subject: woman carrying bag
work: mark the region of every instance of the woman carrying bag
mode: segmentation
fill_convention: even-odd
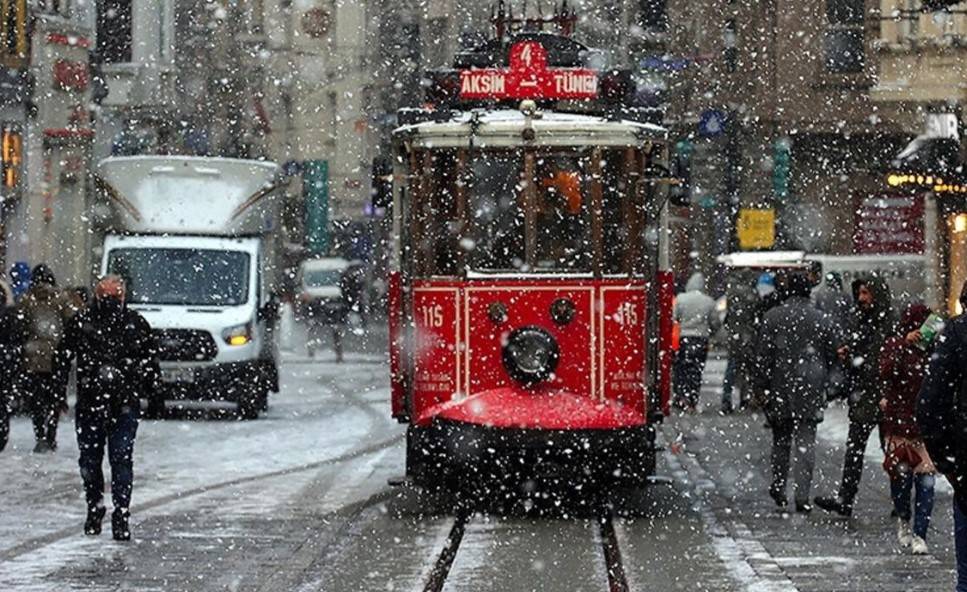
[[[891,494],[898,519],[898,541],[902,547],[911,549],[913,554],[922,555],[928,552],[926,538],[934,503],[934,486],[936,469],[927,452],[915,421],[915,406],[929,359],[928,347],[920,329],[931,313],[924,304],[912,303],[904,310],[897,334],[886,339],[880,358],[879,372],[883,385],[883,398],[878,402],[883,414],[882,428],[885,438],[885,457],[883,466],[890,478]],[[915,488],[916,494],[912,515],[913,526],[911,531],[911,494]]]

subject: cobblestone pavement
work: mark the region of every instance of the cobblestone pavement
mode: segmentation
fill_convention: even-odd
[[[387,481],[402,474],[403,449],[399,429],[383,424],[356,445],[322,460],[272,472],[240,474],[235,482],[161,499],[137,513],[135,542],[125,545],[79,535],[79,524],[63,524],[61,530],[0,545],[0,589],[22,591],[104,590],[229,591],[512,590],[664,590],[770,592],[864,590],[950,590],[954,586],[949,487],[939,492],[928,557],[914,558],[895,544],[886,479],[876,458],[869,459],[854,519],[835,519],[816,511],[810,516],[777,514],[766,493],[769,435],[760,417],[746,413],[723,417],[714,412],[723,364],[714,361],[709,367],[704,397],[711,411],[669,420],[662,431],[668,446],[658,466],[663,478],[644,491],[627,492],[615,509],[613,538],[620,551],[621,577],[616,579],[613,558],[602,552],[606,536],[599,516],[575,509],[569,500],[546,500],[536,509],[526,504],[502,513],[471,512],[460,526],[459,540],[454,542],[455,520],[451,503],[411,489],[388,487]],[[374,413],[386,412],[385,369],[378,363],[357,366],[351,378],[331,363],[290,357],[286,370],[308,373],[323,394],[307,398],[305,414],[315,407],[319,417],[335,417],[336,408],[361,404]],[[834,408],[821,429],[815,485],[818,493],[832,490],[839,476],[845,427],[843,410]],[[454,548],[438,587],[425,588],[436,577],[447,548]],[[301,423],[307,429],[336,429],[330,422]],[[266,454],[286,455],[286,444],[266,447]],[[50,499],[21,502],[44,507]],[[278,429],[272,422],[263,422],[264,429]],[[206,428],[223,429],[216,421]]]

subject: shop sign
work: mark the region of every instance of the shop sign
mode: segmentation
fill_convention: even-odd
[[[775,209],[741,209],[739,213],[737,232],[740,249],[744,250],[773,248],[775,241]]]
[[[861,199],[856,209],[853,241],[855,254],[921,254],[924,250],[924,228],[923,224],[924,206],[922,194],[911,195],[895,194],[867,195]]]
[[[82,92],[86,90],[90,81],[90,77],[88,64],[82,62],[59,59],[52,65],[52,76],[55,87],[61,90],[70,91]]]

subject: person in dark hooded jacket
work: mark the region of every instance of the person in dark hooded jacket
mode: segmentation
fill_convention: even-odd
[[[105,444],[111,468],[113,505],[112,528],[115,540],[130,540],[129,512],[133,483],[133,450],[138,424],[140,398],[149,398],[159,379],[157,351],[148,323],[140,314],[126,307],[124,281],[116,276],[107,276],[96,285],[94,303],[76,316],[68,326],[59,357],[62,376],[68,373],[71,359],[77,360],[76,430],[80,454],[79,462],[86,495],[88,512],[84,530],[89,535],[100,534],[102,521],[106,511],[103,504],[104,479],[102,467]]]
[[[967,314],[962,314],[948,322],[937,340],[936,348],[930,359],[925,379],[918,398],[915,418],[922,439],[931,459],[939,472],[945,475],[954,488],[954,527],[957,573],[956,592],[967,592],[967,408],[959,402],[967,400]],[[962,289],[959,299],[962,308],[967,311],[967,282]]]
[[[878,277],[856,279],[852,284],[854,306],[848,322],[846,344],[840,351],[841,357],[847,361],[846,371],[848,384],[849,426],[842,478],[837,497],[816,497],[815,504],[824,510],[846,516],[851,515],[862,475],[865,450],[870,436],[881,419],[879,403],[882,398],[882,384],[879,371],[880,352],[887,337],[892,335],[895,327],[892,311],[889,287]]]
[[[794,496],[797,512],[808,513],[811,509],[809,498],[815,455],[816,425],[822,421],[826,402],[826,385],[830,368],[836,361],[841,339],[834,326],[827,317],[813,306],[810,300],[810,284],[805,274],[790,274],[785,283],[786,301],[764,314],[758,337],[756,383],[764,395],[765,410],[773,430],[772,469],[773,476],[769,494],[781,509],[788,504],[786,489],[793,441],[797,452],[794,485]]]

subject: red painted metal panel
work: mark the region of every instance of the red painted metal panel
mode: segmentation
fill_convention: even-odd
[[[461,395],[459,381],[461,362],[458,345],[459,315],[458,309],[460,290],[456,286],[432,285],[421,285],[413,288],[414,366],[412,381],[412,413],[415,418],[422,417],[427,409]]]
[[[646,292],[644,280],[548,278],[537,280],[504,279],[417,281],[413,289],[413,317],[415,333],[412,421],[423,426],[438,417],[492,426],[556,429],[605,429],[640,425],[645,422],[645,342],[644,333]],[[552,335],[559,345],[560,357],[555,374],[546,382],[527,388],[511,379],[503,365],[502,352],[509,332],[524,326],[538,326]],[[561,297],[573,302],[575,314],[570,322],[560,327],[551,317],[551,304]],[[503,322],[492,321],[488,313],[490,307],[498,302],[506,307],[507,317]]]
[[[389,273],[387,298],[388,302],[388,323],[389,353],[391,389],[391,401],[392,417],[400,419],[407,417],[405,379],[403,363],[403,306],[401,274],[397,271]]]
[[[673,307],[674,303],[674,276],[673,272],[665,270],[659,272],[658,282],[659,288],[659,361],[660,368],[658,381],[662,410],[665,415],[669,415],[671,402],[674,329]]]
[[[465,288],[467,296],[467,353],[469,360],[465,371],[470,393],[517,385],[503,366],[502,350],[508,334],[519,327],[536,326],[548,332],[558,343],[560,356],[556,371],[548,383],[552,387],[596,397],[599,393],[594,378],[596,360],[592,356],[592,332],[595,322],[593,304],[594,285],[578,286],[528,285],[514,286],[496,283],[476,284]],[[551,303],[560,298],[566,298],[574,304],[575,316],[567,325],[559,326],[550,318]],[[507,307],[508,317],[506,322],[497,325],[488,318],[488,307],[495,303],[502,303]]]
[[[600,290],[601,299],[600,360],[604,397],[619,401],[642,410],[646,409],[645,396],[645,350],[644,327],[646,308],[646,293],[644,287],[602,286]]]

